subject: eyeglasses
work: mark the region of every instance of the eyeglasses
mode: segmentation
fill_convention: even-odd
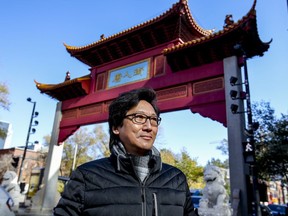
[[[133,123],[138,124],[145,124],[147,121],[148,118],[150,120],[150,124],[153,126],[159,126],[161,121],[161,118],[156,116],[148,116],[145,114],[133,113],[135,114],[130,114],[125,116],[125,118],[126,118],[132,121]]]

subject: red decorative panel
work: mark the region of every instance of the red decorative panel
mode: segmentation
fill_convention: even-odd
[[[80,116],[90,115],[92,114],[101,113],[102,111],[102,103],[97,103],[99,104],[94,104],[82,107],[79,108],[80,112]]]
[[[98,74],[96,80],[96,91],[103,90],[105,89],[105,73],[100,73],[102,74]]]
[[[224,81],[223,77],[218,77],[220,78],[216,78],[207,80],[194,83],[193,84],[193,93],[194,95],[199,94],[207,93],[212,91],[224,89]]]
[[[109,107],[112,101],[113,100],[106,102],[103,104],[104,108],[103,109],[105,113],[108,113],[109,111]]]
[[[183,97],[187,97],[188,93],[188,89],[187,85],[182,85],[180,86],[174,87],[158,91],[157,92],[157,97],[158,101],[169,100]]]
[[[72,118],[76,118],[77,116],[77,109],[76,108],[74,109],[62,111],[62,117],[63,119]]]
[[[165,72],[165,57],[162,55],[155,57],[154,62],[154,76],[156,76],[163,75]]]

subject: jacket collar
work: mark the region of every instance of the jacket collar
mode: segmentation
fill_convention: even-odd
[[[132,159],[133,155],[128,154],[125,149],[123,143],[119,142],[113,145],[111,149],[111,154],[110,158],[111,158],[115,167],[118,172],[122,172],[129,173],[134,172],[133,164]],[[151,150],[149,152],[149,160],[148,165],[151,173],[157,172],[161,170],[162,168],[162,163],[160,155],[160,152],[153,146]]]

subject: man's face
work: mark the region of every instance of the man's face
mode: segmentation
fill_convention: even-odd
[[[149,119],[143,124],[134,123],[132,120],[132,116],[123,119],[123,125],[113,129],[113,134],[118,134],[120,139],[125,147],[126,151],[131,154],[136,155],[145,155],[152,147],[156,137],[158,130],[158,126],[150,122],[154,120]],[[154,109],[151,104],[144,100],[141,100],[138,105],[129,110],[126,115],[137,114],[143,114],[147,116],[157,118],[157,114],[156,114]]]

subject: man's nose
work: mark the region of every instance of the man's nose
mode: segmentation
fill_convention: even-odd
[[[151,129],[152,127],[151,123],[151,119],[149,118],[148,117],[145,123],[144,122],[144,127],[147,128]]]

